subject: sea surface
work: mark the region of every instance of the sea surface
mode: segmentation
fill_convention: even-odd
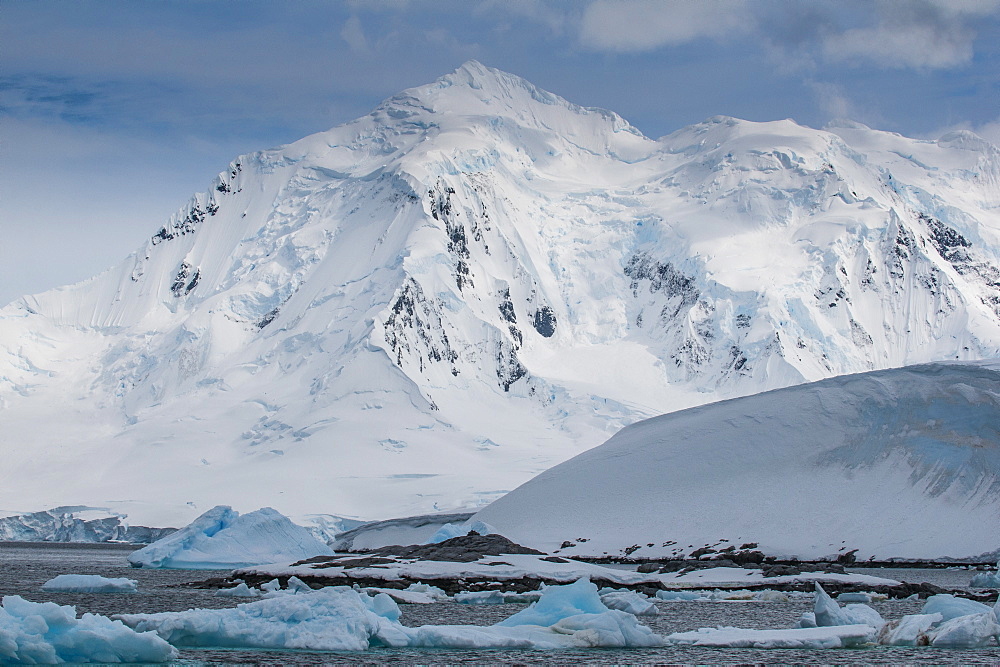
[[[590,649],[547,651],[510,650],[372,649],[362,652],[320,652],[237,650],[181,649],[179,664],[338,665],[392,664],[448,665],[465,664],[542,664],[546,665],[633,664],[900,664],[1000,665],[1000,647],[975,650],[952,650],[925,648],[888,648],[821,650],[778,649],[774,650],[674,647],[647,649]],[[187,583],[200,581],[219,573],[183,570],[146,570],[129,568],[125,557],[133,548],[114,545],[0,543],[0,595],[18,595],[35,602],[49,601],[76,606],[78,614],[88,612],[109,615],[117,613],[146,613],[235,606],[241,601],[214,596],[214,591],[184,587]],[[659,602],[660,615],[641,619],[660,635],[704,627],[791,628],[803,612],[813,609],[810,601],[774,602],[742,601],[738,602]],[[525,607],[521,604],[478,606],[442,603],[427,605],[401,605],[403,624],[414,626],[429,624],[492,624]],[[138,594],[104,594],[42,593],[40,585],[56,575],[71,573],[133,578],[138,581]],[[964,588],[973,574],[965,570],[941,569],[858,569],[854,571],[908,581],[933,583],[945,588]],[[922,601],[887,601],[871,603],[887,620],[921,611]]]

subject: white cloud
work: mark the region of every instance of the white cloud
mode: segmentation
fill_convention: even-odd
[[[348,45],[351,51],[355,53],[367,53],[369,50],[369,44],[358,16],[351,16],[345,23],[340,33],[340,35]]]
[[[929,134],[927,138],[936,139],[950,132],[957,130],[969,130],[989,141],[995,146],[1000,147],[1000,116],[997,119],[980,124],[975,124],[968,121],[950,125],[937,130]]]
[[[815,96],[819,107],[828,116],[828,120],[841,119],[859,120],[858,111],[855,106],[849,99],[840,85],[821,82],[813,82],[809,84]]]
[[[909,0],[905,2],[883,0],[877,3],[878,17],[876,25],[849,29],[845,31],[829,33],[823,38],[822,51],[827,60],[834,62],[849,62],[868,61],[886,69],[945,69],[963,65],[972,61],[976,31],[973,26],[975,19],[1000,11],[1000,0]]]
[[[663,46],[678,45],[706,37],[715,38],[751,29],[753,23],[745,2],[741,0],[702,0],[698,2],[691,0],[596,0],[587,7],[583,14],[580,31],[580,41],[584,46],[597,50],[620,52],[639,52],[653,50]]]
[[[828,36],[823,43],[823,56],[832,61],[866,60],[874,62],[884,68],[926,68],[931,69],[946,68],[963,65],[971,60],[973,53],[972,43],[975,36],[973,31],[958,25],[937,27],[929,25],[912,24],[908,25],[882,25],[871,28],[857,28],[835,35]]]

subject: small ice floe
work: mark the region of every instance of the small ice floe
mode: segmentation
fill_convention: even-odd
[[[25,600],[19,596],[5,596],[0,603],[0,663],[26,664],[81,663],[93,662],[106,663],[160,663],[176,659],[178,654],[172,646],[154,633],[139,633],[119,622],[97,614],[86,614],[77,619],[75,607],[58,605],[50,602],[36,603]]]
[[[482,591],[457,593],[452,600],[458,603],[474,605],[487,605],[513,603],[529,603],[538,601],[541,597],[545,587],[543,583],[541,590],[522,592]]]
[[[700,591],[658,590],[656,594],[657,599],[668,601],[705,601],[710,599]]]
[[[844,648],[855,648],[875,643],[876,629],[867,625],[842,625],[828,627],[761,630],[728,627],[718,628],[702,628],[694,631],[670,634],[665,639],[666,644],[716,647],[769,649],[780,648],[815,649]]]
[[[647,616],[656,615],[660,612],[652,601],[646,596],[634,591],[605,588],[599,591],[601,602],[610,609],[615,609],[638,616]]]
[[[871,592],[845,592],[839,594],[836,599],[841,603],[862,603],[866,604],[878,600],[883,600],[887,599],[887,596],[883,594]]]
[[[660,590],[656,592],[656,598],[665,601],[699,601],[703,602],[742,601],[787,602],[793,599],[812,599],[813,593],[793,591],[788,592],[769,589],[753,591],[745,589],[735,590],[726,590],[716,589],[714,590]]]
[[[581,580],[571,585],[547,587],[538,602],[493,626],[433,625],[411,628],[399,624],[400,609],[389,596],[381,593],[373,597],[348,587],[332,587],[289,595],[283,594],[228,609],[122,615],[117,617],[138,630],[152,630],[176,646],[321,650],[363,650],[371,646],[439,648],[552,648],[661,646],[662,638],[629,614],[607,608],[600,600],[596,586],[588,581]]]
[[[405,589],[397,589],[377,587],[366,587],[362,589],[369,595],[374,595],[381,593],[388,595],[397,603],[414,604],[430,604],[452,600],[445,591],[437,587],[422,583],[413,583]]]
[[[497,605],[506,603],[504,592],[496,590],[491,591],[483,591],[463,592],[457,593],[453,598],[456,603],[472,605]]]
[[[46,592],[102,593],[137,593],[137,580],[125,578],[108,578],[97,575],[61,574],[47,581],[42,585],[41,589]]]
[[[971,580],[969,585],[973,588],[1000,588],[1000,562],[997,562],[997,571],[989,572],[980,572],[974,575]]]
[[[261,592],[253,588],[248,587],[246,583],[240,582],[238,585],[232,588],[224,589],[220,589],[216,591],[215,595],[221,597],[246,598],[255,598],[260,596]]]

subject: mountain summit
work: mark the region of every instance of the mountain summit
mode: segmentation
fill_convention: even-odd
[[[476,507],[639,419],[712,401],[847,373],[935,360],[992,357],[1000,352],[1000,159],[996,148],[968,132],[924,142],[843,122],[820,132],[786,120],[759,124],[720,116],[652,141],[610,111],[579,107],[511,75],[471,61],[435,83],[401,92],[362,118],[280,148],[241,156],[121,264],[89,281],[18,300],[0,311],[0,402],[5,462],[0,478],[11,508],[30,510],[73,504],[112,507],[147,525],[177,524],[214,505],[272,506],[293,517],[320,511],[369,518]]]

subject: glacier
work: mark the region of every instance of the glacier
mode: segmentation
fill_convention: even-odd
[[[1000,547],[996,523],[1000,506],[1000,361],[928,364],[842,376],[675,412],[629,426],[604,444],[544,472],[473,516],[520,544],[551,553],[645,557],[719,556],[749,544],[769,555],[808,560],[832,560],[855,549],[857,559],[979,559]]]
[[[128,561],[132,567],[143,568],[208,569],[224,569],[303,559],[319,555],[332,555],[333,551],[304,528],[294,524],[286,517],[271,508],[265,508],[242,515],[228,506],[217,506],[203,514],[190,524],[172,534],[129,554]]]
[[[70,504],[108,507],[145,526],[184,525],[206,509],[225,502],[243,510],[270,505],[302,524],[313,511],[367,519],[477,510],[542,471],[602,443],[624,426],[667,412],[833,376],[933,361],[997,357],[1000,343],[1000,151],[967,131],[922,141],[845,122],[814,130],[789,120],[754,122],[719,116],[652,140],[611,111],[578,106],[513,75],[471,61],[432,83],[402,91],[361,118],[281,147],[240,155],[123,262],[88,281],[21,298],[0,309],[0,412],[5,434],[0,489],[28,511]]]

